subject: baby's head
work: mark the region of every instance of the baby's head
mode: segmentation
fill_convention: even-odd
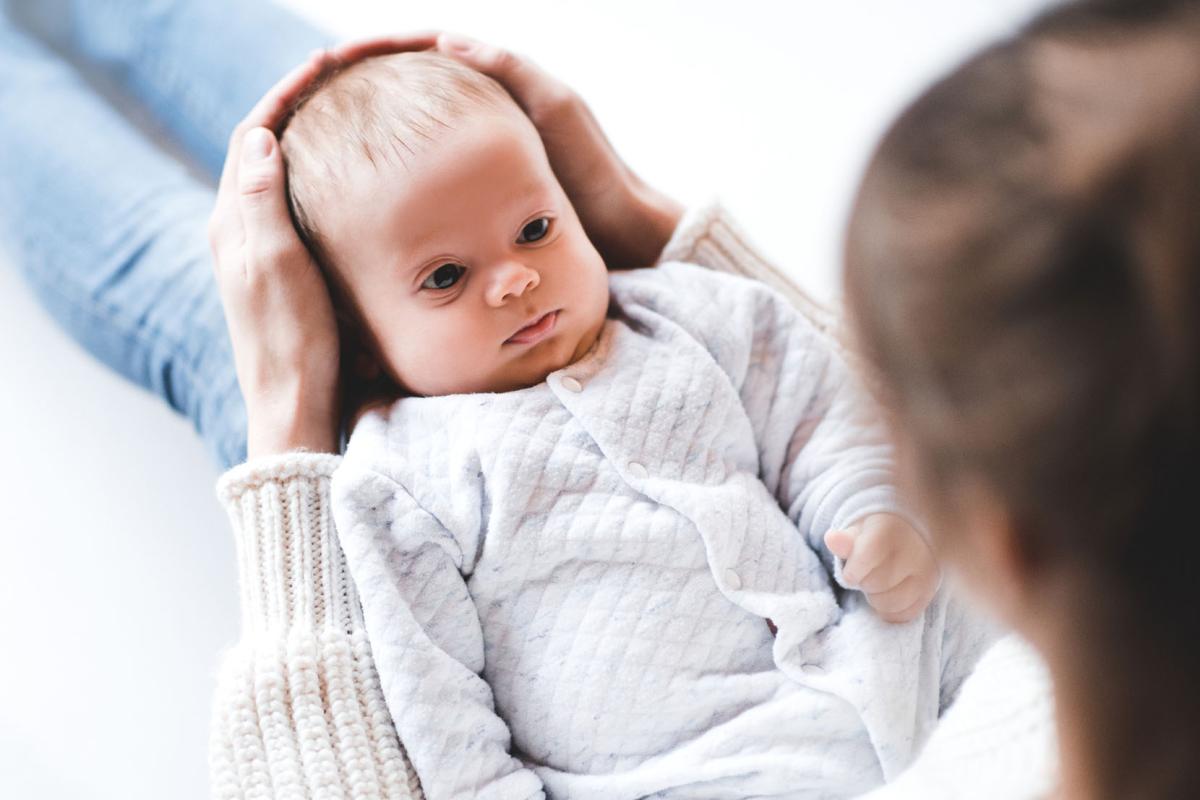
[[[323,268],[340,311],[404,391],[420,395],[507,391],[531,385],[582,356],[597,339],[608,309],[607,271],[552,171],[536,128],[496,82],[446,57],[431,53],[406,53],[363,60],[323,79],[298,106],[280,139],[288,176],[289,199],[298,230]]]

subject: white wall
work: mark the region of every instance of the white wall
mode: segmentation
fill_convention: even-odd
[[[199,798],[207,795],[205,752],[212,676],[219,650],[236,636],[235,574],[230,532],[212,493],[216,473],[189,427],[157,400],[106,372],[62,334],[36,304],[12,264],[0,263],[0,422],[5,455],[0,460],[3,551],[0,567],[0,798]],[[528,54],[582,91],[622,154],[645,178],[691,203],[719,194],[775,258],[821,297],[836,290],[840,228],[860,168],[887,120],[918,88],[986,39],[1011,27],[1042,0],[847,0],[836,2],[581,0],[443,0],[419,6],[364,0],[297,0],[287,3],[336,33],[354,36],[429,27],[457,29]]]

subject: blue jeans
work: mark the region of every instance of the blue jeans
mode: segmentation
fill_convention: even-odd
[[[88,0],[18,3],[0,12],[0,249],[18,265],[45,307],[84,348],[128,379],[162,396],[173,409],[188,416],[222,469],[245,460],[246,420],[224,317],[213,275],[206,229],[230,131],[268,87],[315,48],[329,45],[328,37],[263,0]],[[93,88],[86,75],[98,76],[133,98],[154,126],[167,133],[198,167],[191,169],[161,148]]]

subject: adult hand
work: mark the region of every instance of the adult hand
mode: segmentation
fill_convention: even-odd
[[[616,153],[586,104],[574,91],[526,59],[505,50],[458,35],[443,32],[417,35],[434,37],[437,50],[497,80],[529,116],[541,136],[554,171],[574,205],[587,233],[610,268],[633,268],[653,265],[672,234],[684,210],[680,204],[644,183]],[[343,45],[331,51],[336,58],[349,61],[411,48],[412,36],[370,39]]]
[[[236,127],[231,138],[208,231],[216,277],[231,337],[238,379],[247,408],[249,458],[298,449],[320,452],[337,452],[341,403],[339,388],[339,346],[338,329],[328,289],[318,267],[294,231],[287,207],[282,159],[276,136],[299,95],[324,70],[337,66],[342,59],[327,51],[317,51],[275,85]],[[393,41],[396,49],[428,49],[436,43],[432,35],[419,35]]]

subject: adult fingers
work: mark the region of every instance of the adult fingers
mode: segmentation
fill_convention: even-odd
[[[327,51],[313,51],[308,59],[294,68],[269,89],[235,128],[230,137],[226,157],[218,187],[218,195],[232,197],[232,189],[237,175],[242,140],[248,130],[260,127],[265,127],[277,133],[278,126],[306,87],[324,70],[335,63]]]
[[[460,35],[444,32],[437,36],[437,50],[491,77],[500,83],[526,112],[567,101],[575,96],[566,86],[530,61],[507,50]]]
[[[326,50],[314,50],[308,59],[295,67],[266,92],[242,121],[240,125],[244,130],[256,127],[265,127],[277,132],[278,127],[284,120],[298,98],[320,73],[337,65],[338,61]]]
[[[432,49],[436,46],[439,32],[430,30],[398,35],[356,40],[341,44],[329,50],[330,56],[342,63],[349,63],[370,57],[395,53],[428,50]]]
[[[313,51],[307,60],[294,68],[271,88],[235,128],[230,137],[225,160],[219,182],[216,201],[209,227],[210,242],[215,252],[234,243],[239,244],[245,239],[238,199],[242,143],[248,131],[258,128],[267,128],[275,132],[301,93],[321,71],[330,67],[334,62],[326,51]]]
[[[221,188],[233,182],[237,167],[241,139],[248,130],[259,127],[267,128],[278,134],[279,128],[303,92],[323,71],[373,55],[409,50],[430,49],[436,45],[437,32],[427,31],[408,35],[364,40],[348,43],[326,50],[314,50],[305,61],[295,67],[269,89],[233,131],[230,138],[227,156],[220,183]]]

